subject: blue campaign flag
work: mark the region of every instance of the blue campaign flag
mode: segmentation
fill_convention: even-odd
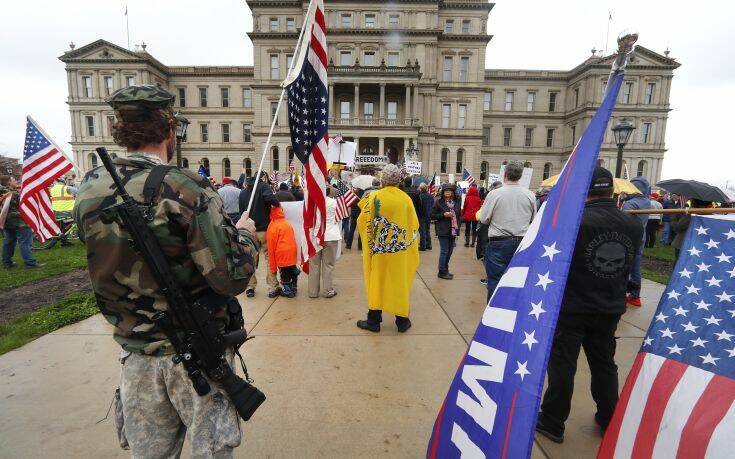
[[[595,167],[599,151],[623,77],[622,70],[612,78],[603,102],[571,154],[556,184],[528,230],[490,300],[438,414],[427,450],[427,458],[471,457],[476,458],[527,458],[531,455],[533,439],[548,358],[590,180]]]
[[[198,174],[205,178],[208,178],[208,174],[207,174],[206,170],[203,165],[200,165],[200,166],[197,172],[198,172]]]

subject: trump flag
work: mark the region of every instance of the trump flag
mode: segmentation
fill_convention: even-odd
[[[517,458],[530,457],[535,426],[550,348],[589,185],[600,148],[623,76],[621,70],[612,77],[603,101],[568,159],[557,183],[529,228],[491,298],[459,367],[435,422],[427,453],[428,458],[470,457],[475,458]]]

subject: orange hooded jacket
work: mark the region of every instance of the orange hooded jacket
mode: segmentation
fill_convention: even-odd
[[[293,229],[290,224],[286,219],[282,208],[273,206],[270,210],[270,221],[266,233],[266,242],[268,250],[270,272],[275,273],[279,268],[296,265],[297,257],[297,246]]]

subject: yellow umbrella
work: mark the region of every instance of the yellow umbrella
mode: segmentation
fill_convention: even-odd
[[[634,194],[641,194],[640,190],[633,184],[629,181],[621,178],[614,178],[614,194],[625,193],[629,195]],[[541,182],[541,187],[553,187],[556,183],[558,179],[559,175],[555,175]]]

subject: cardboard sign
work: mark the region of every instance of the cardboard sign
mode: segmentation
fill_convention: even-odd
[[[389,161],[388,157],[384,155],[358,155],[354,157],[355,161],[354,162],[356,166],[364,165],[381,166],[385,166]]]
[[[348,141],[341,143],[330,138],[328,144],[327,163],[340,163],[347,167],[354,167],[355,163],[355,158],[357,146],[356,142],[350,142]]]
[[[502,176],[498,174],[494,174],[490,173],[487,177],[487,186],[490,187],[493,183],[498,181],[502,182],[501,177]]]
[[[422,167],[422,163],[419,161],[412,161],[408,160],[410,161],[405,161],[405,165],[406,171],[409,175],[420,175],[421,173]]]

